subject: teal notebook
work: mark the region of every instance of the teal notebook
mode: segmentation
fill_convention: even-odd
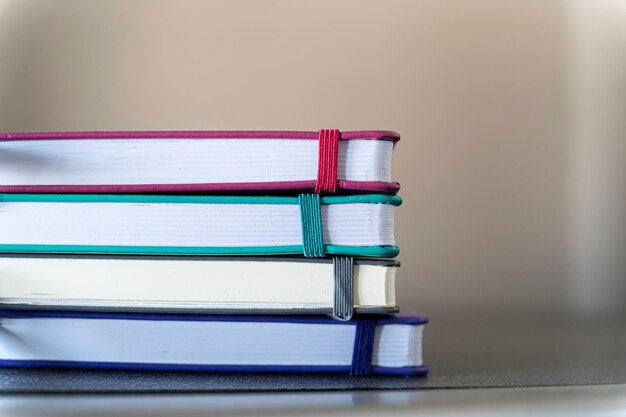
[[[400,196],[393,195],[320,196],[316,194],[303,194],[296,197],[183,196],[44,194],[0,194],[0,252],[94,253],[232,255],[300,254],[312,257],[337,255],[393,258],[400,251],[395,244],[394,224],[395,208],[401,204]]]

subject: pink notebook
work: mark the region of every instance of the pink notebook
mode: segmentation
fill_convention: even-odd
[[[180,131],[0,133],[0,193],[146,193],[169,192],[310,191],[325,194],[346,191],[395,193],[400,185],[392,180],[391,159],[394,146],[400,137],[397,133],[385,131],[355,131],[321,130],[317,132],[289,131]]]

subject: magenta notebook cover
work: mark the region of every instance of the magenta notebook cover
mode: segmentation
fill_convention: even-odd
[[[391,150],[400,137],[398,133],[387,131],[355,131],[321,130],[317,132],[311,131],[140,131],[42,132],[0,133],[0,152],[8,162],[0,171],[0,193],[124,193],[282,191],[313,192],[328,194],[344,191],[355,192],[396,193],[400,185],[390,179]],[[294,155],[292,160],[288,146],[297,148],[299,141],[311,141],[306,148],[311,151],[304,157],[316,164],[317,174],[313,173],[307,178],[298,178],[287,180],[281,178],[257,181],[232,181],[229,175],[237,175],[237,168],[219,164],[224,157],[237,158],[236,150],[231,152],[227,150],[218,155],[209,150],[207,164],[215,164],[220,181],[177,182],[171,177],[161,177],[162,181],[136,181],[125,183],[118,177],[136,162],[125,163],[115,170],[118,180],[87,184],[75,167],[80,161],[70,159],[86,155],[82,173],[89,172],[89,161],[104,162],[125,157],[136,161],[137,166],[148,165],[151,152],[165,146],[176,146],[179,142],[188,147],[205,147],[208,141],[233,142],[247,140],[246,145],[256,140],[272,140],[273,154],[283,152],[289,162],[296,168],[302,155]],[[351,157],[346,150],[358,148],[373,148],[369,145],[380,146],[381,150],[371,150],[376,157],[366,156],[352,168],[346,168]],[[55,174],[64,169],[68,172],[77,172],[74,182],[50,183]],[[270,170],[275,168],[275,162],[254,160],[270,157],[262,153],[256,154],[248,152],[249,164],[265,164]],[[111,148],[112,156],[99,160],[97,155],[91,155],[91,151],[104,143]],[[148,151],[131,148],[136,154],[129,156],[128,149],[115,154],[116,146],[130,142]],[[164,157],[164,162],[174,166],[178,163],[175,152]],[[370,179],[384,171],[387,180],[383,181]],[[195,172],[199,171],[181,163],[180,168]],[[42,156],[36,152],[47,148],[48,155]],[[14,173],[19,170],[27,175],[22,177]],[[66,151],[54,152],[54,146]],[[272,172],[264,172],[265,176],[272,177]],[[362,175],[366,180],[353,179]],[[376,165],[376,159],[381,161],[381,167]],[[241,148],[243,142],[239,142],[237,150]],[[352,177],[347,179],[343,175]]]

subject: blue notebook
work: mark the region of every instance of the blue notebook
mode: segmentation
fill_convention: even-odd
[[[10,367],[75,368],[139,370],[177,370],[223,372],[323,372],[359,375],[375,374],[422,375],[428,371],[422,362],[422,330],[428,319],[421,316],[360,316],[349,321],[339,321],[320,316],[264,316],[109,313],[20,310],[0,310],[0,366]]]

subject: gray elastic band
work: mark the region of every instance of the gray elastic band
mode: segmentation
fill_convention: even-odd
[[[354,288],[353,257],[338,256],[333,258],[334,274],[334,294],[333,317],[342,321],[351,320],[354,310]]]

